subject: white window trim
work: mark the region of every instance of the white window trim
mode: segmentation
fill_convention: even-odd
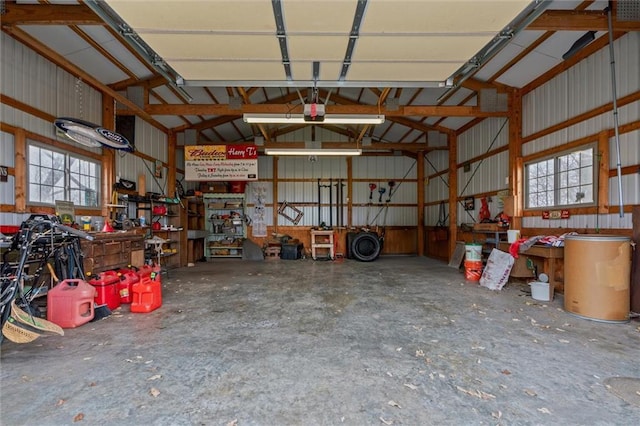
[[[599,165],[599,156],[598,147],[596,142],[590,143],[548,155],[524,162],[523,167],[524,203],[524,210],[529,211],[555,210],[564,209],[588,207],[594,207],[598,205]],[[559,204],[555,204],[551,206],[533,207],[528,207],[529,193],[529,180],[527,170],[529,165],[552,159],[556,160],[560,157],[570,154],[577,151],[582,151],[587,149],[592,149],[593,153],[593,171],[592,182],[593,200],[591,203]],[[558,199],[557,186],[559,172],[556,168],[554,172],[554,202],[557,203]]]
[[[76,207],[90,209],[96,209],[100,208],[102,181],[101,170],[102,166],[101,162],[93,158],[74,152],[70,152],[60,148],[32,140],[27,140],[26,159],[26,174],[26,187],[27,205],[40,206],[55,207],[55,202],[51,203],[36,201],[31,201],[30,190],[30,168],[31,164],[29,156],[30,154],[30,147],[33,146],[61,154],[63,154],[67,163],[65,166],[65,201],[72,201],[67,199],[70,189],[68,186],[70,170],[68,168],[68,157],[71,157],[96,164],[98,169],[97,177],[96,200],[96,206],[77,204]]]

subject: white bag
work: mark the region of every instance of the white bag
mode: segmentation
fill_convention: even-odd
[[[491,290],[501,290],[502,288],[507,282],[509,278],[510,272],[514,264],[514,259],[510,254],[494,248],[490,254],[479,282],[481,286],[487,287]]]

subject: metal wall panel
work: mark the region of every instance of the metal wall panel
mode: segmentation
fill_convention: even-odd
[[[556,220],[543,220],[540,216],[523,218],[523,227],[528,228],[532,227],[537,228],[564,228],[568,230],[585,228],[596,229],[631,229],[632,225],[632,215],[626,212],[621,219],[618,214],[588,215],[580,215],[572,216],[568,219]]]
[[[353,221],[352,225],[357,227],[366,225],[375,226],[417,226],[417,209],[414,207],[389,207],[385,218],[385,206],[374,205],[370,207],[353,207]]]
[[[509,125],[506,118],[490,118],[483,121],[460,135],[457,140],[458,153],[457,162],[461,163],[484,154],[488,151],[504,146],[507,146],[509,141]]]
[[[341,178],[346,179],[347,175],[346,166],[346,159],[337,157],[324,157],[318,156],[314,162],[307,157],[302,156],[300,157],[295,156],[289,157],[278,157],[278,171],[280,179],[306,179],[310,178],[315,179],[319,178],[324,179],[335,178],[333,179]]]
[[[549,81],[540,87],[523,97],[523,137],[567,120],[580,114],[611,102],[612,98],[609,49],[605,47]],[[637,91],[640,86],[640,32],[630,32],[614,42],[616,66],[617,93],[619,98]]]
[[[622,175],[621,179],[622,185],[622,200],[625,205],[629,205],[640,204],[640,174],[634,173],[635,174]],[[618,206],[619,204],[618,177],[616,176],[609,179],[609,199],[608,201],[610,206]]]
[[[465,172],[463,168],[458,168],[458,189],[457,194],[460,196],[470,195],[492,191],[496,191],[508,188],[506,181],[508,174],[508,152],[505,151],[484,160],[471,163],[469,172]]]
[[[267,179],[273,179],[273,161],[274,157],[268,156],[258,156],[258,175],[260,180]]]
[[[12,134],[6,132],[0,131],[0,165],[10,167],[14,167],[15,163],[14,138]]]
[[[378,180],[385,181],[402,178],[406,175],[406,179],[415,179],[417,175],[416,164],[416,160],[403,156],[364,156],[360,157],[354,157],[352,170],[354,179],[370,179],[373,183]]]

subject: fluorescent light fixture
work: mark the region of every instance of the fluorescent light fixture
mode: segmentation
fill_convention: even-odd
[[[385,115],[363,115],[331,114],[325,115],[323,121],[306,121],[303,114],[258,114],[244,113],[243,118],[244,122],[252,124],[382,124],[385,120]]]
[[[292,148],[265,148],[265,155],[298,156],[355,156],[363,154],[361,149],[308,149],[302,148],[298,149]]]

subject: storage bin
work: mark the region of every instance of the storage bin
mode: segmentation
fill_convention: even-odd
[[[302,243],[294,244],[289,244],[283,243],[281,247],[281,259],[290,260],[294,260],[302,258],[303,245]]]
[[[96,293],[96,289],[92,286],[83,280],[77,279],[69,279],[61,282],[47,292],[47,320],[52,322],[63,328],[74,328],[84,324],[92,320],[95,314],[94,307],[94,297]]]

